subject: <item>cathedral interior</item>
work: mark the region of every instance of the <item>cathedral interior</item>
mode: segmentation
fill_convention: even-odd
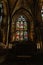
[[[19,64],[24,65],[43,65],[43,0],[0,0],[0,65],[21,65]]]

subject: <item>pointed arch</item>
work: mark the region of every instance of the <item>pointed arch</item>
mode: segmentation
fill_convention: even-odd
[[[24,8],[21,8],[16,11],[15,12],[12,17],[13,20],[13,18],[17,19],[14,17],[19,17],[17,16],[24,14],[22,15],[26,16],[29,20],[34,21],[34,17],[30,12],[29,10],[28,12],[28,10]]]
[[[11,32],[10,39],[11,37],[10,41],[13,42],[15,40],[16,30],[17,32],[16,28],[16,24],[17,20],[19,17],[20,16],[22,15],[26,20],[28,24],[28,27],[29,27],[34,24],[34,19],[30,12],[27,10],[23,8],[20,8],[20,9],[16,11],[12,17],[11,28],[10,34]],[[28,29],[30,35],[30,28],[28,28]],[[33,23],[30,23],[31,22]]]
[[[22,7],[18,8],[20,9],[14,10],[14,11],[11,16],[13,17],[14,14],[19,11],[22,10],[27,11],[33,18],[33,15],[30,8],[29,9]]]

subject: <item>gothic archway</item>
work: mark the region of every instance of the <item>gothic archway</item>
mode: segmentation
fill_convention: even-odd
[[[34,20],[33,16],[28,12],[30,11],[25,10],[27,9],[21,8],[16,12],[15,13],[12,18],[11,25],[11,26],[10,30],[11,28],[10,33],[10,42],[13,42],[15,41],[15,30],[16,26],[15,26],[18,18],[20,17],[18,16],[24,16],[24,17],[28,23],[28,27],[29,33],[28,32],[29,36],[29,40],[30,38],[33,42],[34,40],[34,38],[33,38],[35,34],[34,31]],[[13,41],[11,41],[11,40],[12,40]]]

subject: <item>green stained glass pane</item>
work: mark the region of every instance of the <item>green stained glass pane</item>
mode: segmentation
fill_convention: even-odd
[[[27,30],[27,22],[24,22],[24,30]]]
[[[2,3],[0,3],[0,8],[2,8]]]

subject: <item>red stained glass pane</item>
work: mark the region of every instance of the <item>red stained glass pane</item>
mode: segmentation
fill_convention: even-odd
[[[19,40],[19,31],[17,31],[16,34],[16,40]]]

